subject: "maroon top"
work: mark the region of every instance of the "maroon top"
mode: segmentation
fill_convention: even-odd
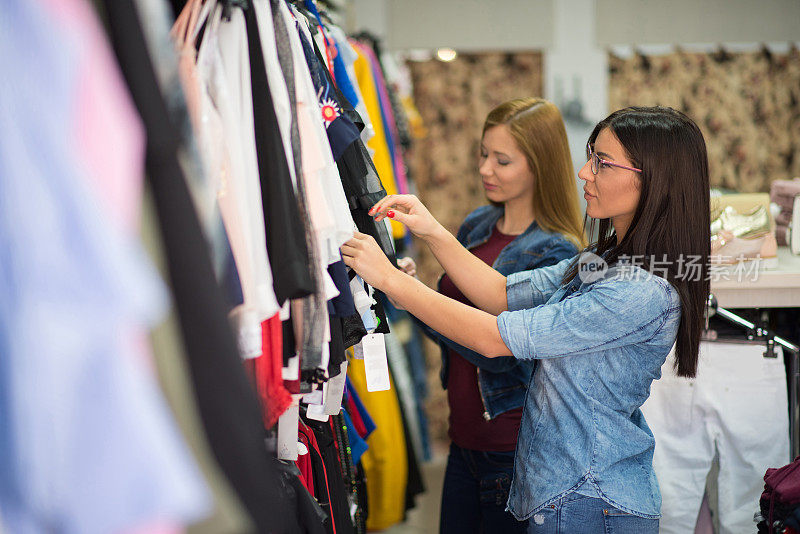
[[[522,407],[501,414],[489,421],[484,416],[485,411],[478,383],[478,368],[454,351],[449,349],[449,369],[447,382],[448,402],[450,407],[449,426],[449,435],[452,441],[461,448],[484,451],[511,451],[515,449],[522,413]],[[504,247],[510,243],[516,236],[503,234],[495,227],[488,241],[472,249],[470,252],[491,266]],[[446,274],[441,280],[440,291],[443,295],[474,307]]]

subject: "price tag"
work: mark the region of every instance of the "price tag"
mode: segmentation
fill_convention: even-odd
[[[324,400],[323,391],[318,389],[304,395],[302,399],[304,403],[311,405],[322,405]]]
[[[327,422],[329,418],[329,415],[325,413],[324,405],[309,405],[307,410],[306,415],[309,419],[311,419],[323,422]]]
[[[346,379],[347,361],[343,361],[340,367],[340,374],[330,379],[327,384],[324,403],[325,413],[329,415],[336,415],[340,413],[341,409],[343,395]]]
[[[278,423],[278,440],[277,450],[278,458],[282,460],[287,460],[296,461],[298,457],[298,449],[297,445],[298,441],[299,407],[298,401],[300,396],[293,395],[293,403],[280,417]]]
[[[371,392],[376,391],[390,390],[390,378],[386,351],[383,334],[369,334],[362,339],[361,343],[363,351],[367,386],[367,390]]]

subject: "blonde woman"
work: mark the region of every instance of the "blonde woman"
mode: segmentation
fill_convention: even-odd
[[[483,127],[478,164],[478,171],[489,203],[468,215],[458,232],[458,241],[476,256],[504,275],[551,265],[572,256],[585,245],[572,164],[562,117],[556,106],[544,99],[526,98],[504,102],[490,112]],[[444,484],[440,525],[440,533],[512,533],[525,531],[525,522],[519,522],[505,509],[513,468],[515,446],[528,384],[534,367],[533,362],[506,357],[490,359],[460,345],[422,324],[427,334],[440,344],[442,351],[442,383],[447,390],[450,409],[449,430],[451,444]],[[473,305],[457,288],[448,275],[440,280],[439,293],[469,305]],[[411,275],[416,268],[402,259],[400,265]]]

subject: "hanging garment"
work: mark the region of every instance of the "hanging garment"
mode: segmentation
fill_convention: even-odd
[[[312,75],[308,65],[299,32],[308,30],[297,18],[291,19],[292,15],[287,5],[282,3],[284,10],[284,20],[288,22],[287,29],[296,71],[300,75],[295,77],[298,103],[298,115],[301,142],[315,142],[309,150],[303,149],[303,169],[308,180],[309,190],[310,211],[313,221],[327,211],[333,225],[328,227],[315,223],[315,230],[321,233],[321,248],[328,265],[340,259],[338,250],[341,245],[352,237],[354,227],[335,162],[328,141],[317,90],[314,86]],[[316,198],[317,190],[321,195]]]
[[[422,449],[422,437],[419,431],[419,422],[413,382],[408,358],[394,332],[384,336],[386,346],[387,358],[397,390],[397,394],[407,428],[405,433],[410,454],[414,456],[414,463],[418,463],[416,459],[420,457]],[[392,327],[396,326],[393,322]]]
[[[138,242],[124,230],[123,217],[112,221],[105,191],[92,191],[83,165],[95,164],[90,154],[80,153],[75,136],[83,73],[102,77],[101,86],[119,88],[118,72],[102,59],[109,52],[93,14],[83,2],[44,3],[15,0],[4,4],[0,27],[0,49],[6,66],[17,74],[0,85],[0,353],[0,415],[4,428],[0,436],[0,504],[5,528],[14,533],[55,532],[98,533],[138,528],[159,521],[175,525],[203,518],[210,503],[202,478],[178,433],[151,371],[146,351],[128,334],[145,331],[163,316],[167,305],[166,292]],[[129,100],[108,122],[128,130],[134,145],[120,147],[122,155],[108,164],[118,175],[108,177],[120,187],[133,170],[117,166],[141,148],[141,124],[128,114]],[[128,220],[138,220],[138,203],[133,203]],[[110,98],[123,103],[124,92]]]
[[[167,104],[167,110],[179,134],[180,145],[178,151],[179,162],[184,172],[191,195],[206,238],[210,246],[212,264],[219,280],[227,257],[230,253],[230,246],[223,225],[217,199],[220,178],[207,172],[203,156],[200,152],[190,115],[187,111],[187,99],[191,96],[196,97],[197,93],[185,93],[182,87],[182,77],[188,73],[184,72],[185,60],[180,66],[170,39],[169,28],[173,18],[163,0],[137,0],[136,6],[139,17],[149,22],[144,29],[147,48],[153,62],[158,83]]]
[[[335,436],[330,421],[324,422],[306,419],[305,424],[314,432],[320,455],[324,465],[324,469],[327,493],[330,505],[332,522],[329,532],[339,534],[352,534],[354,530],[348,499],[349,489],[345,482],[343,467],[340,461]]]
[[[245,294],[245,309],[234,311],[240,325],[240,343],[245,356],[254,357],[260,353],[260,323],[275,314],[279,308],[273,288],[270,263],[268,258],[255,133],[252,96],[250,61],[244,15],[240,9],[232,9],[231,20],[227,22],[221,21],[222,10],[220,5],[214,14],[217,31],[217,42],[223,73],[221,77],[226,85],[228,106],[223,117],[225,135],[233,137],[230,145],[234,167],[230,177],[231,182],[236,181],[243,194],[242,218],[246,226],[245,245],[252,268],[249,281],[242,276]],[[223,105],[217,101],[218,107]]]
[[[788,407],[785,370],[781,349],[777,348],[778,358],[763,358],[765,346],[717,342],[701,342],[697,376],[693,379],[677,377],[674,370],[674,353],[670,353],[662,369],[662,378],[652,384],[650,396],[641,408],[657,442],[653,462],[662,496],[660,533],[693,533],[703,497],[707,476],[715,455],[719,454],[718,509],[721,534],[730,534],[753,531],[754,506],[763,490],[763,475],[768,467],[784,465],[789,459]]]
[[[275,425],[282,414],[291,404],[292,400],[289,392],[284,386],[282,376],[282,357],[283,353],[282,338],[282,324],[278,313],[276,315],[261,324],[262,334],[262,354],[258,357],[244,362],[252,376],[261,405],[265,429],[270,429]]]
[[[356,101],[349,101],[350,106],[355,109],[364,122],[364,126],[361,132],[361,140],[366,144],[376,134],[369,119],[369,115],[359,88],[354,67],[354,62],[358,59],[358,55],[350,43],[347,37],[342,29],[337,27],[331,27],[329,34],[335,41],[337,50],[344,64],[345,73],[348,80],[353,89]],[[340,75],[334,66],[337,79],[337,87]]]
[[[340,414],[332,416],[330,420],[330,425],[333,432],[337,452],[342,470],[345,485],[348,491],[347,500],[350,511],[350,518],[356,533],[366,533],[366,517],[363,510],[358,506],[359,500],[357,470],[350,454],[351,449],[348,430],[344,410]]]
[[[299,298],[312,294],[314,287],[308,268],[309,257],[305,242],[304,229],[299,221],[298,206],[270,89],[254,7],[244,10],[251,71],[251,83],[256,150],[261,190],[263,214],[266,226],[267,246],[270,256],[280,260],[271,262],[274,290],[280,304],[288,298]],[[265,25],[271,31],[272,25]]]
[[[230,308],[241,310],[251,307],[252,322],[256,320],[254,295],[252,281],[252,258],[249,253],[251,238],[246,222],[247,200],[240,179],[231,180],[231,173],[241,175],[241,161],[236,157],[241,154],[237,143],[238,133],[230,124],[233,118],[229,109],[230,101],[223,77],[222,61],[217,45],[217,31],[219,20],[212,11],[212,2],[201,7],[200,0],[193,0],[187,3],[173,27],[171,34],[179,51],[179,66],[182,84],[204,168],[208,176],[206,188],[211,194],[224,224],[225,236],[230,250],[226,251],[221,277]],[[242,340],[243,355],[258,350],[254,334]],[[205,28],[203,42],[196,41],[201,28]],[[223,132],[227,123],[228,133]],[[253,331],[252,323],[248,331]]]
[[[311,168],[307,169],[303,151],[316,149],[316,145],[308,145],[315,139],[306,137],[306,146],[301,141],[300,115],[306,116],[310,113],[306,101],[301,101],[295,80],[303,75],[301,66],[297,66],[296,49],[291,38],[294,31],[291,25],[291,15],[284,3],[279,0],[270,0],[270,5],[276,41],[277,55],[287,88],[291,113],[290,134],[295,173],[297,177],[298,200],[309,246],[310,264],[317,289],[313,295],[303,299],[300,306],[293,306],[293,309],[302,309],[302,313],[296,313],[293,325],[301,359],[300,366],[303,370],[308,371],[319,368],[323,365],[322,345],[326,340],[328,328],[328,317],[324,302],[326,299],[322,288],[323,278],[321,271],[323,261],[319,258],[319,248],[318,237],[313,230],[309,211],[311,206],[306,193],[306,182],[307,172],[312,173],[318,170],[312,158],[309,163]],[[311,389],[305,385],[300,388],[306,392]]]
[[[377,172],[386,191],[389,195],[398,193],[393,167],[383,123],[377,90],[375,84],[369,59],[364,49],[365,47],[356,41],[351,40],[350,43],[358,55],[358,59],[354,63],[355,74],[365,103],[369,118],[375,131],[375,136],[367,143],[368,147],[374,151],[373,159]],[[392,220],[392,232],[395,239],[402,238],[405,234],[405,226]]]
[[[191,381],[186,351],[181,339],[178,318],[173,310],[167,319],[152,331],[151,340],[159,381],[176,419],[213,495],[215,513],[201,522],[193,524],[187,529],[187,534],[242,534],[255,532],[255,525],[215,460],[204,429],[196,401],[196,392]],[[143,240],[151,257],[155,260],[163,276],[167,277],[165,252],[160,237],[152,195],[148,195],[145,200],[142,229]]]
[[[221,468],[260,532],[319,532],[319,522],[292,476],[269,458],[263,444],[263,426],[256,401],[239,360],[233,335],[229,328],[220,291],[215,282],[206,246],[175,153],[176,135],[165,108],[144,43],[141,24],[131,0],[109,0],[104,3],[117,56],[148,134],[147,173],[152,189],[166,252],[171,281],[199,409],[210,445]]]
[[[348,374],[355,389],[375,423],[376,427],[367,440],[369,448],[360,458],[366,475],[369,507],[367,526],[369,530],[382,530],[402,521],[405,514],[406,488],[408,477],[408,463],[405,438],[399,404],[393,383],[390,390],[374,392],[367,392],[364,361],[351,358],[349,362]]]
[[[394,111],[381,64],[374,50],[368,46],[364,46],[362,50],[370,61],[376,88],[388,146],[393,166],[393,170],[399,194],[406,194],[410,192],[406,174],[405,165],[400,144]]]

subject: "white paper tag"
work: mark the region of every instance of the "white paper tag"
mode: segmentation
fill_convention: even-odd
[[[367,388],[368,392],[378,391],[382,391],[390,389],[390,378],[386,351],[383,334],[369,334],[363,338],[361,342],[363,350]]]
[[[311,392],[306,394],[302,398],[303,402],[310,405],[323,405],[324,400],[323,390],[315,390]]]
[[[277,450],[278,458],[282,460],[287,460],[296,461],[298,457],[298,446],[297,448],[298,436],[299,412],[298,395],[293,395],[293,403],[280,417],[278,423],[278,439]]]
[[[324,405],[309,405],[307,410],[306,415],[309,419],[311,419],[323,422],[328,422],[329,416],[325,412]]]
[[[343,395],[346,379],[347,361],[343,361],[340,367],[340,374],[330,379],[327,384],[324,403],[325,413],[329,415],[339,415],[341,408]]]
[[[295,353],[295,355],[289,359],[287,367],[282,367],[282,379],[289,381],[295,381],[299,379],[299,361],[300,363],[299,353]]]

